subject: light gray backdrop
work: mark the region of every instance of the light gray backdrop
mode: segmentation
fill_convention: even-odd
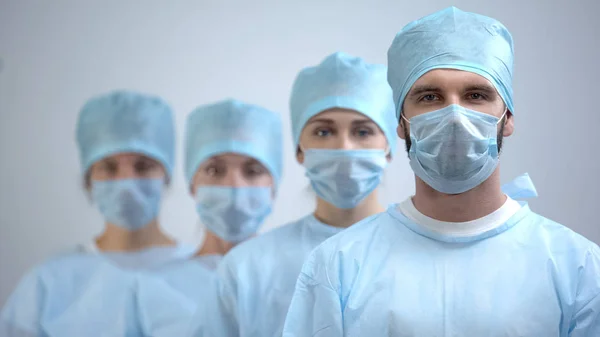
[[[74,133],[77,111],[89,96],[117,88],[128,88],[159,94],[171,102],[176,112],[179,135],[178,162],[175,179],[161,216],[165,229],[178,239],[194,243],[201,235],[190,196],[183,181],[181,148],[185,117],[196,105],[234,96],[278,111],[284,116],[286,137],[285,174],[275,211],[265,226],[266,230],[308,213],[313,207],[301,166],[294,162],[288,117],[288,100],[292,81],[300,68],[316,63],[329,53],[341,50],[385,64],[387,49],[396,33],[406,23],[450,5],[496,17],[509,27],[516,41],[515,95],[516,109],[516,134],[507,141],[502,162],[504,182],[527,170],[538,185],[540,198],[531,202],[533,209],[578,231],[600,243],[598,190],[600,185],[597,137],[600,127],[600,67],[598,1],[524,0],[339,1],[323,0],[282,1],[150,1],[0,0],[0,169],[0,305],[27,269],[52,254],[89,240],[102,229],[102,221],[82,190]],[[401,147],[388,170],[382,197],[385,202],[402,201],[414,190],[413,176]]]

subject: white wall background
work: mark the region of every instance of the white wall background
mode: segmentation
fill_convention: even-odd
[[[531,202],[533,209],[578,231],[600,243],[598,200],[600,181],[597,138],[600,127],[599,97],[600,91],[599,2],[594,0],[514,0],[344,1],[322,0],[282,1],[153,1],[0,0],[0,305],[4,301],[24,272],[47,255],[89,240],[102,229],[102,221],[82,190],[74,133],[77,111],[88,97],[117,88],[128,88],[159,94],[171,102],[177,114],[177,126],[181,136],[185,117],[195,106],[232,96],[277,110],[284,116],[286,133],[290,133],[287,104],[292,81],[300,68],[319,62],[327,54],[340,50],[364,57],[371,62],[386,63],[386,51],[398,29],[410,21],[450,5],[496,17],[509,27],[516,41],[515,97],[516,105],[516,134],[506,142],[502,164],[504,181],[528,170],[538,186],[540,198]],[[287,149],[284,180],[274,214],[269,219],[265,230],[310,212],[314,205],[304,190],[307,185],[302,168],[295,163],[290,136],[285,139]],[[184,188],[180,136],[177,175],[162,212],[163,227],[176,238],[187,241],[197,240],[200,234],[191,199]],[[383,196],[384,202],[401,201],[414,190],[412,173],[401,147],[387,174]]]

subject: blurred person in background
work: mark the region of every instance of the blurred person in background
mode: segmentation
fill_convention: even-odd
[[[51,258],[37,266],[24,277],[3,308],[0,319],[0,336],[137,336],[139,326],[135,311],[135,290],[138,284],[137,271],[156,268],[179,259],[186,259],[193,255],[196,248],[178,244],[161,230],[158,220],[162,196],[172,176],[174,163],[175,137],[173,114],[168,104],[158,97],[129,91],[116,91],[90,99],[80,111],[76,132],[85,187],[105,220],[104,231],[88,244],[82,245],[71,251]]]

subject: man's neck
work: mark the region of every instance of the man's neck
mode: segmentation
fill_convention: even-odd
[[[328,225],[338,227],[346,228],[370,216],[381,212],[385,210],[378,201],[377,190],[375,190],[358,205],[356,207],[349,209],[340,209],[318,197],[317,200],[317,206],[314,215],[318,220]]]
[[[499,167],[486,181],[473,189],[461,194],[451,195],[441,193],[433,189],[416,176],[416,192],[413,201],[415,208],[424,215],[437,220],[449,222],[465,222],[478,219],[490,214],[499,209],[506,202],[506,195],[501,191]]]
[[[129,252],[136,251],[159,246],[172,246],[177,243],[161,231],[157,221],[155,220],[141,229],[134,231],[130,231],[115,225],[107,223],[103,233],[95,239],[96,245],[99,250],[106,252]]]
[[[235,246],[235,244],[224,240],[220,238],[210,231],[206,231],[204,242],[201,247],[199,251],[194,256],[213,255],[224,255]]]

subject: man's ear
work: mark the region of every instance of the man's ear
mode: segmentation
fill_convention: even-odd
[[[405,138],[404,125],[404,121],[401,119],[399,123],[396,132],[397,130],[397,134],[400,139],[405,140],[406,136]]]
[[[509,111],[508,110],[504,124],[505,122],[504,126],[503,135],[505,137],[510,137],[514,132],[514,118],[511,112]]]

